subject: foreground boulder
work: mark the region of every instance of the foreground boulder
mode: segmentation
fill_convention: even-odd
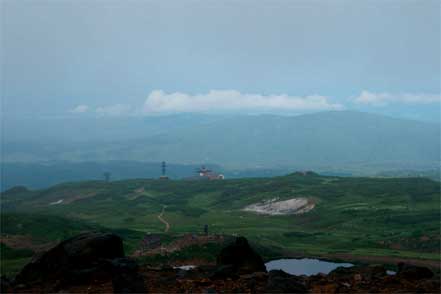
[[[230,270],[240,274],[258,272],[266,272],[266,267],[261,256],[256,253],[249,245],[247,239],[243,237],[238,237],[235,242],[229,245],[222,249],[220,253],[217,257],[217,265],[226,268],[228,267]]]
[[[105,275],[111,273],[111,264],[108,260],[124,257],[123,244],[121,238],[114,234],[106,233],[90,232],[81,234],[60,243],[48,251],[36,257],[19,272],[15,279],[15,284],[20,284],[31,285],[35,283],[42,283],[54,281],[61,283],[66,282],[78,283],[95,275]]]
[[[408,264],[400,263],[398,265],[398,269],[397,276],[404,279],[409,280],[413,280],[428,279],[433,277],[433,272],[429,269],[425,267],[416,266]]]

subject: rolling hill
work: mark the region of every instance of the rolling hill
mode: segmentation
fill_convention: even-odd
[[[287,252],[310,256],[348,254],[355,256],[381,256],[439,260],[440,240],[439,220],[440,216],[440,183],[424,178],[345,178],[320,176],[314,173],[294,173],[284,177],[239,179],[212,181],[160,180],[138,179],[111,182],[95,181],[62,184],[41,190],[28,190],[24,188],[14,188],[1,194],[2,224],[2,233],[14,236],[29,236],[38,240],[62,238],[81,228],[95,227],[126,231],[130,236],[128,246],[132,250],[138,246],[142,235],[148,232],[161,233],[170,236],[202,232],[204,225],[208,225],[210,233],[246,236],[254,242],[280,249]],[[294,209],[286,214],[262,214],[244,209],[253,205],[262,205],[271,201],[285,201],[292,199],[304,199],[310,205],[309,209],[302,211]],[[171,227],[165,234],[165,224],[157,218],[161,211],[165,211],[161,216]],[[66,230],[58,218],[66,218]],[[41,226],[41,219],[48,219],[47,225]],[[28,220],[39,217],[40,222]],[[49,225],[55,217],[54,226]]]

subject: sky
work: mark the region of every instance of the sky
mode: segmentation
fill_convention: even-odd
[[[25,117],[144,116],[177,113],[258,113],[295,114],[332,110],[360,110],[439,123],[441,102],[440,87],[440,1],[373,0],[359,1],[244,1],[100,1],[96,0],[26,1],[1,0],[1,81],[2,115],[16,118]]]

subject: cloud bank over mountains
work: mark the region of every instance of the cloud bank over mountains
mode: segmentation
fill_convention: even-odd
[[[358,97],[354,98],[354,102],[358,104],[368,105],[372,106],[381,107],[386,106],[392,104],[400,104],[400,103],[413,105],[418,104],[428,104],[437,103],[441,102],[441,94],[414,94],[406,93],[402,94],[380,93],[375,93],[364,90]]]
[[[351,107],[332,101],[331,97],[314,94],[306,96],[292,96],[285,94],[271,94],[267,95],[243,93],[235,90],[212,90],[204,94],[190,94],[181,92],[167,93],[162,90],[153,90],[142,105],[137,107],[125,104],[118,104],[101,106],[94,108],[81,103],[69,111],[74,114],[91,113],[101,116],[126,116],[183,113],[255,113],[301,113],[331,110],[344,110]],[[414,94],[410,93],[396,94],[383,92],[377,93],[363,90],[359,95],[348,100],[351,105],[359,106],[382,107],[398,104],[409,105],[417,105],[439,104],[441,100],[441,94]]]
[[[303,110],[338,110],[344,108],[341,104],[330,102],[328,97],[317,95],[312,95],[303,97],[293,96],[289,96],[285,94],[279,95],[244,94],[238,91],[232,90],[212,90],[205,94],[200,94],[194,95],[177,92],[168,94],[160,90],[156,90],[151,92],[144,104],[143,112],[148,113],[177,112],[202,112],[225,111],[269,111],[274,110],[278,111]]]

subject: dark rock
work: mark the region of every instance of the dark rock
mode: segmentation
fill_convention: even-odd
[[[124,257],[122,239],[114,234],[93,232],[84,233],[64,241],[47,251],[32,259],[17,275],[15,281],[16,285],[21,283],[29,285],[36,283],[43,283],[53,281],[59,281],[67,283],[78,283],[90,278],[95,274],[110,274],[111,268],[108,260],[121,257]]]
[[[243,237],[238,237],[234,243],[230,244],[221,250],[220,254],[217,257],[217,266],[231,265],[236,272],[241,273],[266,272],[266,268],[264,263],[262,259],[249,245],[247,240]]]
[[[397,276],[404,279],[409,280],[414,280],[429,279],[433,277],[433,272],[429,269],[425,267],[416,266],[402,263],[399,263],[398,266]]]
[[[380,265],[374,265],[372,266],[363,266],[343,267],[339,267],[329,273],[328,277],[335,280],[343,282],[352,281],[358,282],[363,281],[369,281],[382,278],[387,276],[387,271],[385,267]]]
[[[135,261],[129,258],[120,258],[112,260],[112,284],[114,293],[146,293],[147,291],[144,284],[144,281],[138,270],[139,270],[138,265]]]
[[[211,287],[212,288],[208,288],[203,291],[203,293],[209,294],[213,294],[217,293],[215,288]]]
[[[0,276],[0,292],[3,293],[7,293],[11,291],[12,285],[11,281],[7,278],[3,276]]]
[[[222,265],[217,267],[210,276],[210,279],[215,280],[224,280],[228,278],[236,279],[239,277],[236,272],[236,268],[232,265],[230,264],[226,264],[228,265]]]
[[[111,268],[111,263],[107,261],[103,260],[103,261],[94,263],[90,265],[86,268],[71,268],[67,273],[69,274],[64,276],[61,282],[65,284],[81,284],[86,283],[92,279],[99,280],[108,278],[110,276]]]
[[[269,273],[265,292],[270,293],[307,293],[308,289],[306,288],[304,280],[301,278],[287,273],[281,270],[271,270]]]
[[[122,239],[118,236],[114,234],[98,233],[84,233],[67,240],[60,245],[62,245],[70,260],[74,264],[84,265],[97,260],[98,259],[111,259],[124,257],[124,253]]]

